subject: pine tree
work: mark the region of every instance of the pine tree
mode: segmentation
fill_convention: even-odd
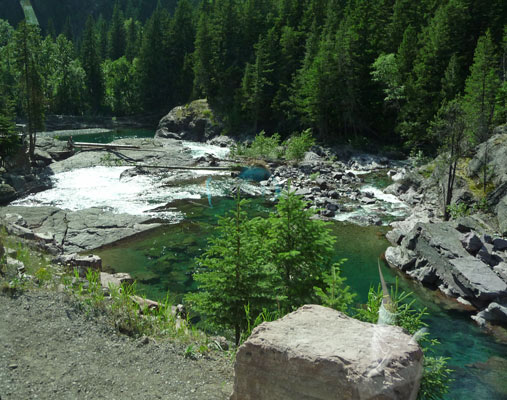
[[[146,111],[166,109],[170,102],[171,95],[168,83],[170,80],[167,46],[166,34],[169,30],[167,12],[158,6],[150,18],[146,23],[139,55],[139,62],[137,71],[138,75],[140,96],[143,108]]]
[[[463,105],[466,121],[466,130],[472,143],[477,144],[487,141],[492,132],[492,126],[496,103],[496,93],[500,86],[497,70],[498,66],[492,41],[489,30],[485,35],[480,37],[477,44],[474,56],[474,61],[470,69],[470,74],[466,80],[465,89],[465,95],[463,101]],[[486,194],[486,187],[488,179],[488,169],[489,157],[487,149],[485,149],[481,167],[483,188],[484,194]]]
[[[447,180],[442,189],[444,201],[443,210],[444,220],[448,221],[450,217],[449,207],[452,201],[457,168],[458,164],[462,157],[466,148],[465,141],[465,124],[464,113],[461,104],[461,99],[457,98],[450,101],[445,101],[432,122],[430,126],[430,131],[435,141],[441,145],[440,150],[443,158],[447,176]]]
[[[20,143],[15,125],[15,120],[14,103],[11,98],[3,95],[0,99],[0,166],[4,166],[6,156],[8,156],[18,147]]]
[[[305,202],[289,188],[280,198],[275,211],[268,219],[270,248],[269,253],[272,258],[271,263],[276,270],[281,283],[277,294],[284,311],[289,312],[302,305],[315,301],[314,287],[323,287],[322,281],[324,273],[329,270],[332,264],[333,248],[334,239],[329,232],[326,224],[322,221],[312,219],[313,212],[305,209]]]
[[[265,306],[271,306],[274,301],[272,290],[272,269],[266,262],[265,230],[268,225],[260,218],[249,220],[245,211],[246,201],[237,199],[236,209],[220,219],[214,236],[208,240],[208,247],[202,256],[197,259],[198,270],[193,276],[199,287],[199,291],[185,297],[192,304],[192,308],[204,315],[208,323],[215,326],[233,328],[236,343],[239,344],[242,332],[247,329],[247,320],[244,307],[249,307],[251,315],[258,315]]]
[[[34,157],[36,138],[36,133],[44,127],[44,113],[45,101],[43,89],[43,79],[39,71],[39,67],[38,52],[40,48],[40,33],[38,27],[21,21],[15,33],[15,40],[17,52],[16,57],[17,68],[20,73],[20,81],[21,101],[23,110],[27,119],[27,128],[29,136],[29,156],[31,161],[34,162]]]
[[[94,27],[94,21],[92,16],[89,16],[86,22],[81,49],[81,60],[83,68],[85,72],[85,82],[87,90],[87,103],[93,112],[98,112],[101,108],[103,93],[103,83],[100,65],[100,60],[97,43],[97,39]]]
[[[123,14],[120,8],[119,2],[116,0],[114,7],[110,30],[109,29],[108,36],[108,55],[111,60],[115,60],[119,58],[124,55],[126,43],[124,21]]]
[[[242,83],[242,104],[244,109],[247,113],[248,119],[254,122],[253,131],[257,133],[258,121],[262,116],[265,121],[272,96],[269,90],[273,85],[271,75],[273,71],[272,66],[267,58],[266,49],[266,42],[261,38],[256,46],[256,59],[254,64],[247,64]]]
[[[78,59],[74,59],[74,46],[64,35],[60,35],[56,38],[54,64],[55,70],[51,78],[54,103],[53,111],[62,114],[79,114],[84,111],[85,87],[85,73]]]

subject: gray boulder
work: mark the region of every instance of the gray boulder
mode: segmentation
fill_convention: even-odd
[[[222,129],[221,124],[217,123],[211,109],[205,99],[192,101],[189,105],[175,107],[165,116],[160,121],[155,136],[156,137],[188,140],[204,142],[219,134]]]
[[[17,193],[15,189],[11,186],[7,184],[3,183],[0,183],[0,205],[4,205],[7,204],[12,201],[17,197]]]
[[[75,267],[79,268],[80,274],[82,276],[86,275],[86,271],[90,268],[100,271],[102,268],[102,261],[100,257],[96,255],[79,255],[75,253],[70,254],[62,255],[55,260],[66,266]]]
[[[317,305],[307,305],[279,320],[262,324],[255,329],[250,337],[240,348],[236,356],[234,390],[230,400],[295,400],[340,399],[344,400],[389,399],[411,400],[416,398],[422,373],[423,354],[417,343],[399,327],[374,325],[353,319],[337,311]]]
[[[439,284],[445,288],[447,294],[456,297],[461,297],[469,301],[477,307],[482,308],[493,300],[507,298],[507,284],[485,263],[469,254],[463,247],[461,242],[462,236],[450,223],[440,222],[442,223],[418,223],[406,236],[399,247],[389,248],[386,252],[386,259],[389,264],[404,271],[410,271],[411,276],[431,286]],[[487,253],[491,255],[486,248]]]
[[[461,242],[466,251],[470,253],[475,255],[483,246],[482,242],[476,234],[472,232],[470,232],[466,234],[461,238]]]
[[[507,196],[504,196],[502,200],[499,203],[496,208],[496,210],[498,221],[500,232],[501,232],[503,236],[507,236]]]
[[[485,310],[483,310],[476,315],[471,317],[481,326],[485,326],[487,322],[494,324],[507,325],[507,306],[502,305],[495,302],[491,302]]]

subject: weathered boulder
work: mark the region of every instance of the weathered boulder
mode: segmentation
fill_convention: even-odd
[[[472,232],[468,232],[470,233],[465,234],[461,239],[463,246],[467,251],[468,252],[475,255],[483,246],[482,242],[476,234]]]
[[[307,305],[277,321],[262,324],[255,329],[250,337],[240,348],[236,356],[234,391],[230,400],[275,400],[355,399],[398,399],[408,400],[416,398],[421,378],[423,353],[417,343],[399,327],[383,326],[360,322],[334,310],[316,305]]]
[[[43,136],[39,135],[37,139],[36,146],[36,154],[40,154],[44,156],[42,159],[48,163],[48,164],[54,161],[59,161],[68,158],[74,154],[74,149],[68,146],[67,141],[57,140],[56,138],[49,136]]]
[[[477,307],[481,308],[486,306],[492,301],[507,298],[507,284],[492,270],[491,266],[468,253],[461,243],[462,235],[454,228],[452,223],[442,222],[440,223],[418,223],[404,238],[399,247],[388,248],[386,252],[386,259],[389,264],[404,271],[410,271],[411,276],[430,286],[442,286],[446,294],[453,297],[461,297],[469,301]],[[492,266],[498,264],[499,260],[498,256],[492,253],[484,246],[490,246],[492,251],[493,245],[483,243],[481,256],[483,260],[488,254]],[[471,234],[469,238],[476,234]]]
[[[155,136],[157,137],[198,141],[203,142],[219,134],[222,129],[221,124],[217,123],[211,109],[205,99],[196,100],[185,106],[178,106],[174,108],[165,116],[160,121]]]
[[[494,246],[494,250],[497,251],[503,251],[507,250],[507,241],[506,239],[498,238],[494,238],[492,242]]]
[[[75,211],[64,210],[54,207],[33,207],[9,206],[0,209],[0,224],[4,225],[10,234],[32,240],[36,239],[36,235],[46,238],[53,237],[55,245],[59,247],[66,253],[79,252],[94,249],[160,226],[160,223],[152,223],[150,216],[136,216],[125,214],[114,214],[98,208],[92,208]]]
[[[100,271],[102,268],[102,261],[100,257],[96,255],[88,255],[84,256],[73,253],[71,254],[63,255],[57,258],[57,261],[68,267],[76,268],[79,272],[79,277],[85,277],[88,270],[89,269]]]
[[[17,193],[15,189],[11,186],[7,184],[3,183],[0,183],[0,205],[4,205],[7,204],[12,201],[17,197]]]
[[[505,196],[499,203],[496,208],[496,210],[498,221],[500,232],[501,232],[503,236],[507,236],[507,196]]]
[[[123,285],[131,285],[134,283],[134,279],[127,273],[118,273],[112,274],[104,272],[100,272],[100,281],[103,288],[108,289],[112,286],[120,287]]]
[[[495,302],[491,302],[486,309],[480,312],[476,315],[471,318],[476,321],[480,326],[484,326],[488,322],[494,324],[507,325],[507,306],[499,304]]]

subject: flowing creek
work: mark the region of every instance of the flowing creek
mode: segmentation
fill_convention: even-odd
[[[174,301],[179,301],[184,293],[195,289],[191,274],[194,258],[202,253],[208,237],[220,216],[224,215],[235,202],[227,195],[235,184],[235,180],[222,173],[196,172],[193,183],[180,187],[159,187],[154,177],[142,175],[120,180],[120,174],[128,167],[92,167],[59,174],[54,177],[55,188],[15,202],[24,205],[52,205],[73,210],[91,207],[103,207],[111,212],[133,214],[151,213],[167,220],[169,224],[136,237],[125,240],[92,252],[102,257],[105,268],[119,272],[129,272],[138,282],[138,287],[148,298],[163,299],[168,292]],[[507,399],[507,345],[498,343],[493,336],[483,333],[471,320],[467,313],[450,309],[443,300],[411,281],[398,277],[400,289],[414,292],[417,305],[428,309],[429,316],[425,319],[432,337],[440,341],[435,354],[449,357],[454,379],[450,393],[444,398],[449,400],[472,399]],[[331,226],[336,238],[336,259],[348,258],[342,270],[347,282],[357,294],[357,302],[365,302],[369,288],[379,284],[377,260],[389,245],[384,235],[388,228],[384,226],[361,226],[346,222],[360,211],[353,212],[338,216]],[[370,192],[383,202],[383,207],[392,210],[390,219],[403,215],[403,205],[396,199],[382,193],[381,188],[388,184],[387,179],[367,176],[361,190]],[[120,131],[91,135],[78,136],[80,141],[105,143],[123,137],[153,137],[153,131]],[[245,182],[249,191],[257,195],[250,203],[250,214],[255,215],[265,214],[273,207],[271,202],[263,196],[262,186]],[[222,148],[193,143],[185,143],[195,158],[210,152],[222,157],[226,155]],[[384,265],[383,270],[387,283],[394,284],[397,274]],[[363,213],[374,213],[374,209],[362,209]],[[162,206],[163,211],[148,211]],[[170,201],[170,208],[164,207]]]

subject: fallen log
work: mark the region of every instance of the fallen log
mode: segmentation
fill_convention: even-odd
[[[138,146],[130,145],[108,144],[93,143],[81,142],[73,142],[71,143],[73,147],[86,148],[94,148],[115,149],[140,149],[140,147]]]

